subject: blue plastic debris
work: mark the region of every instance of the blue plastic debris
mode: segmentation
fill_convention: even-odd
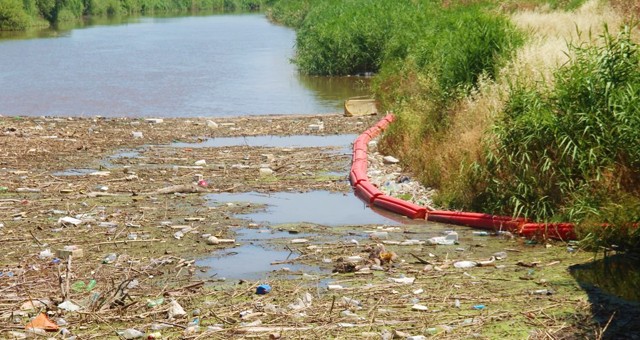
[[[258,294],[262,295],[267,294],[271,292],[271,286],[267,284],[261,284],[263,285],[259,285],[256,289],[256,294]]]

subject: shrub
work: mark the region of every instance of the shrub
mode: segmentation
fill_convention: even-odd
[[[3,0],[0,4],[0,30],[23,30],[30,25],[30,19],[28,14],[23,10],[23,6],[22,1],[18,0]]]
[[[505,112],[494,128],[493,144],[486,156],[486,187],[479,205],[544,220],[568,218],[577,222],[606,204],[620,192],[638,195],[640,191],[640,147],[640,67],[637,46],[631,39],[628,27],[615,37],[606,32],[601,38],[602,45],[570,46],[575,56],[555,73],[555,85],[551,88],[537,88],[528,84],[514,84]]]

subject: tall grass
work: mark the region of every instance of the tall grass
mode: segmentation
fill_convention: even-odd
[[[640,81],[640,59],[637,45],[632,40],[628,27],[616,36],[605,32],[601,37],[601,45],[572,45],[569,63],[554,73],[554,84],[549,86],[519,82],[512,84],[510,95],[503,114],[493,130],[490,149],[487,153],[483,176],[487,178],[485,190],[478,196],[488,208],[543,220],[562,219],[580,221],[598,212],[605,205],[616,202],[620,195],[640,196]]]

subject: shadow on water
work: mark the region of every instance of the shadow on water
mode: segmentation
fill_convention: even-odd
[[[571,274],[582,288],[587,292],[592,308],[592,313],[596,322],[602,327],[606,327],[603,339],[640,339],[640,259],[622,255],[613,255],[585,264],[575,265],[570,267]]]

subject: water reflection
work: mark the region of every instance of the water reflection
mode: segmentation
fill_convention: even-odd
[[[640,330],[640,260],[622,255],[615,255],[591,262],[570,267],[570,272],[581,287],[588,294],[591,305],[591,313],[594,319],[604,331],[601,337],[603,339],[639,339]]]

